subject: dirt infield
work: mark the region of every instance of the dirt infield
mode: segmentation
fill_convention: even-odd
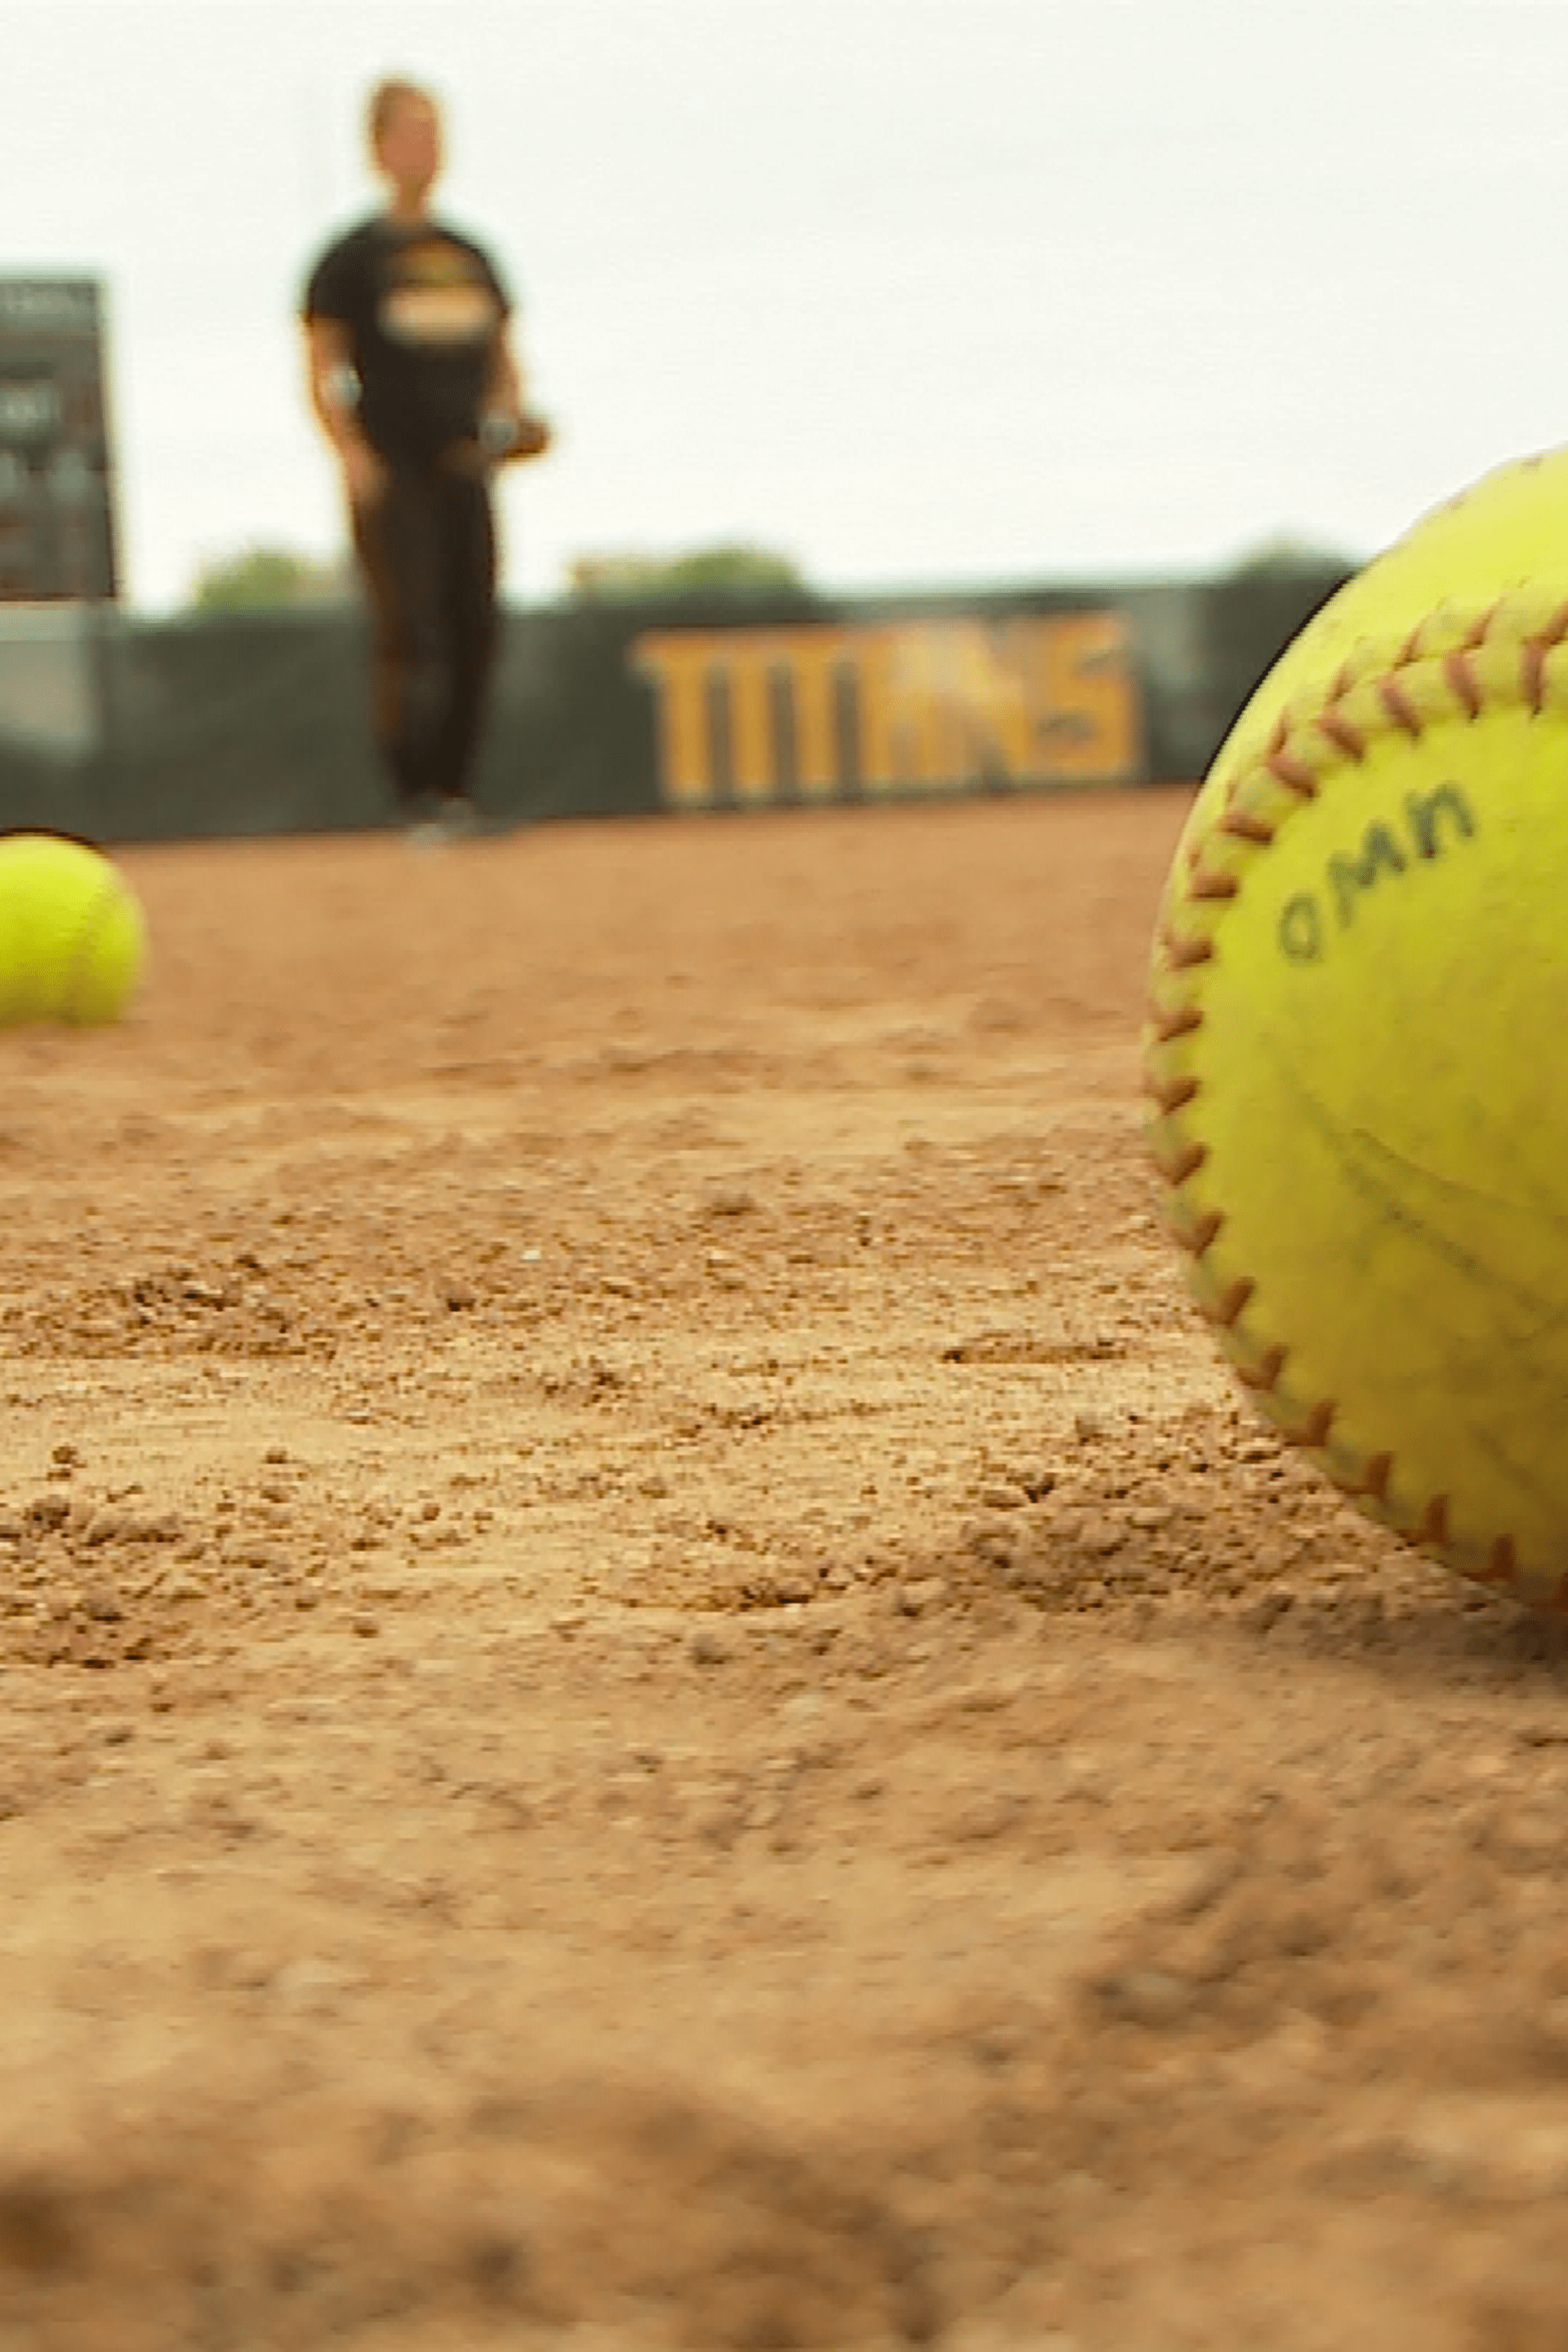
[[[122,1032],[0,1037],[0,2352],[251,2352],[324,2346],[451,2352],[569,2341],[584,2352],[940,2344],[959,2351],[1563,2352],[1568,2179],[1568,1684],[1528,1620],[1399,1552],[1323,1492],[1246,1416],[1183,1302],[1140,1148],[1135,1045],[1153,900],[1186,803],[1164,796],[544,832],[420,856],[393,840],[180,849],[129,858],[158,945],[154,983]]]

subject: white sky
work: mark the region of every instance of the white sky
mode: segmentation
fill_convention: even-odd
[[[385,70],[432,79],[448,101],[451,163],[441,209],[490,245],[521,298],[521,342],[561,446],[505,488],[510,593],[552,594],[574,553],[753,538],[786,550],[826,586],[1208,568],[1282,532],[1360,554],[1495,461],[1568,437],[1568,0],[0,0],[0,272],[92,270],[110,282],[123,521],[133,602],[158,610],[180,601],[202,556],[262,542],[333,553],[342,541],[335,483],[300,394],[295,299],[313,251],[375,199],[359,156],[362,93]]]

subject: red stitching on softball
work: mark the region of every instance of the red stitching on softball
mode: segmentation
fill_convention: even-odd
[[[1213,1305],[1203,1310],[1207,1320],[1217,1328],[1227,1329],[1234,1328],[1256,1292],[1257,1285],[1253,1279],[1245,1276],[1237,1277],[1226,1289]]]
[[[1371,1498],[1381,1505],[1385,1504],[1394,1460],[1391,1452],[1382,1452],[1368,1457],[1361,1478],[1355,1482],[1342,1481],[1342,1488],[1347,1495]]]
[[[1236,898],[1239,889],[1239,883],[1236,876],[1195,867],[1189,877],[1188,896],[1195,900],[1226,900]]]
[[[1232,810],[1219,819],[1215,830],[1258,846],[1271,846],[1275,837],[1275,828],[1264,820],[1239,810]]]
[[[1155,1103],[1162,1113],[1167,1115],[1183,1108],[1195,1097],[1201,1090],[1201,1082],[1194,1075],[1187,1074],[1168,1081],[1161,1081],[1150,1076],[1145,1081],[1145,1094]]]
[[[1263,764],[1276,781],[1305,799],[1314,799],[1319,786],[1310,770],[1303,761],[1280,751],[1267,757]]]
[[[1181,971],[1209,961],[1215,953],[1212,942],[1203,938],[1183,939],[1167,929],[1162,935],[1162,941],[1173,968]]]
[[[1422,733],[1422,724],[1419,713],[1397,679],[1390,677],[1379,684],[1379,698],[1384,710],[1394,725],[1415,740],[1419,740]]]
[[[1420,1520],[1412,1527],[1396,1529],[1405,1540],[1416,1546],[1445,1546],[1448,1539],[1449,1498],[1444,1495],[1431,1497]]]
[[[1170,1216],[1168,1221],[1173,1236],[1183,1250],[1195,1259],[1201,1259],[1218,1236],[1226,1222],[1223,1212],[1210,1210],[1190,1219]]]
[[[1334,1401],[1324,1399],[1318,1402],[1300,1421],[1282,1427],[1281,1433],[1288,1442],[1308,1450],[1321,1450],[1327,1441],[1337,1409]]]
[[[1244,1385],[1261,1394],[1268,1394],[1275,1391],[1289,1358],[1289,1351],[1283,1344],[1274,1343],[1265,1349],[1252,1366],[1235,1365],[1237,1376]]]
[[[1162,1044],[1169,1043],[1203,1026],[1204,1015],[1195,1006],[1185,1006],[1172,1012],[1155,1012],[1151,1018],[1154,1037]]]
[[[1464,708],[1467,719],[1475,720],[1483,708],[1480,689],[1472,669],[1467,649],[1451,652],[1444,659],[1443,673],[1452,690]]]
[[[1177,1188],[1187,1181],[1206,1160],[1209,1155],[1207,1146],[1194,1139],[1177,1151],[1155,1159],[1155,1167],[1167,1182]]]
[[[1532,715],[1539,716],[1544,707],[1545,692],[1547,648],[1538,640],[1527,640],[1523,648],[1522,678],[1524,698]]]
[[[1318,731],[1353,761],[1358,762],[1365,756],[1366,738],[1337,708],[1331,706],[1317,720]]]
[[[1532,714],[1539,716],[1545,706],[1547,679],[1546,667],[1548,657],[1568,639],[1568,603],[1559,607],[1543,627],[1529,635],[1524,641],[1522,672],[1525,698]]]

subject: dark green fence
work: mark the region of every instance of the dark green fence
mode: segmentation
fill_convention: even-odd
[[[829,599],[801,594],[574,604],[507,614],[478,792],[496,814],[536,819],[1196,779],[1248,693],[1349,565],[1284,562],[1253,565],[1216,582],[1013,587],[981,594]],[[0,608],[0,828],[52,827],[107,841],[370,828],[386,821],[386,796],[367,741],[365,625],[349,607],[146,624],[106,611],[23,614]]]

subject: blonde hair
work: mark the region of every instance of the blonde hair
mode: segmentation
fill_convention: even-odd
[[[439,103],[434,93],[425,86],[401,76],[383,79],[372,90],[366,105],[366,128],[369,145],[373,155],[378,155],[392,118],[398,107],[410,101],[428,106],[438,112]]]

